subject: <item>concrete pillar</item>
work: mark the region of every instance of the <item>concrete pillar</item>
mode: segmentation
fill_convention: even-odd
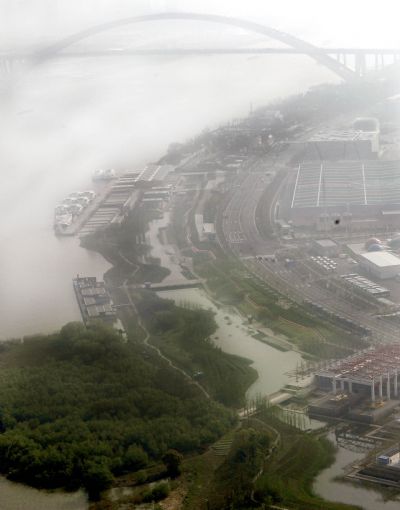
[[[373,379],[371,387],[371,398],[372,402],[375,402],[375,382]]]
[[[333,393],[336,394],[336,379],[334,376],[332,379],[332,385]]]
[[[379,385],[379,396],[382,401],[383,393],[383,378],[384,377],[380,376]]]
[[[390,400],[391,396],[390,385],[390,373],[388,373],[387,376],[387,400]]]
[[[352,381],[350,380],[348,380],[348,391],[350,395],[352,392]]]
[[[344,391],[344,383],[345,383],[344,379],[341,379],[340,382],[341,390],[343,394]]]
[[[398,378],[397,370],[395,370],[394,375],[394,396],[397,397],[398,397],[398,381],[397,376]]]

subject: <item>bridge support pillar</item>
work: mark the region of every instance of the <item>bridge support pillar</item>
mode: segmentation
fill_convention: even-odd
[[[371,386],[371,398],[372,402],[375,402],[375,382],[373,379]]]
[[[355,70],[356,74],[360,77],[364,76],[366,73],[366,57],[364,53],[358,52],[355,55]]]

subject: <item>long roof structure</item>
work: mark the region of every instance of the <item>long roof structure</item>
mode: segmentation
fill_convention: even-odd
[[[396,370],[400,372],[400,344],[386,344],[360,351],[348,357],[338,361],[334,361],[323,370],[318,371],[316,375],[348,379],[355,381],[370,381],[394,372]]]
[[[291,208],[346,206],[357,205],[372,206],[390,204],[400,204],[400,161],[372,161],[310,162],[301,164],[298,168],[293,192]]]

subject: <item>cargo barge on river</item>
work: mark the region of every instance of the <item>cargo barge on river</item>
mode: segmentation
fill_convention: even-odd
[[[83,321],[86,325],[96,320],[100,320],[112,324],[117,320],[115,309],[110,296],[103,281],[97,281],[97,277],[80,277],[78,274],[77,277],[73,279],[73,285],[75,293],[82,317]]]

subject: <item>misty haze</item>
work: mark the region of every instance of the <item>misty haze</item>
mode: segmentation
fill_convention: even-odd
[[[400,340],[400,129],[400,46],[395,1],[384,0],[378,7],[340,0],[328,8],[315,0],[283,0],[279,5],[251,2],[84,0],[80,5],[62,0],[1,1],[0,6],[0,157],[0,236],[2,247],[0,258],[0,510],[119,510],[131,508],[172,510],[277,509],[396,509],[400,503]]]

